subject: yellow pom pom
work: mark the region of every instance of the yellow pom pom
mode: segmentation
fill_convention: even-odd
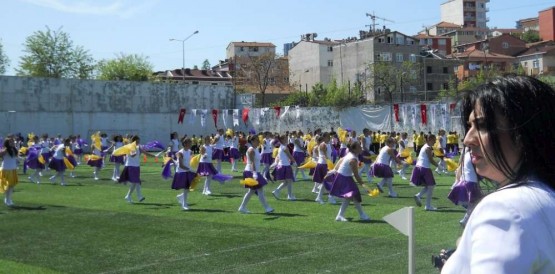
[[[137,150],[136,142],[134,142],[123,146],[119,148],[114,150],[112,154],[114,156],[119,156],[131,154],[133,152]]]
[[[329,159],[326,160],[328,170],[330,170],[334,169],[334,163]]]
[[[197,174],[197,175],[193,180],[191,183],[190,188],[188,188],[192,191],[194,191],[194,190],[200,181],[201,177],[201,176]]]
[[[240,181],[240,184],[243,185],[251,187],[257,186],[258,185],[258,181],[253,178],[245,178],[245,179]]]
[[[315,168],[317,164],[317,163],[310,158],[311,159],[302,165],[297,168],[305,169],[308,169]]]
[[[190,161],[190,165],[192,169],[196,169],[197,168],[200,161],[200,154],[196,154],[198,155],[193,156]]]
[[[378,189],[372,189],[371,192],[370,190],[368,195],[371,197],[375,197],[379,196],[380,193]]]
[[[410,165],[412,165],[414,161],[412,157],[413,156],[408,156],[405,160],[406,163]]]
[[[410,156],[411,155],[411,151],[408,147],[406,148],[400,153],[400,157],[406,158]]]
[[[457,169],[458,165],[456,162],[451,159],[445,159],[445,161],[447,166],[447,170],[451,172],[455,171]]]

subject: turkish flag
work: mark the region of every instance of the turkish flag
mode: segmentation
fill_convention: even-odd
[[[394,104],[393,106],[394,110],[395,120],[397,122],[399,122],[399,106],[398,104]]]
[[[185,108],[181,108],[179,114],[178,123],[179,123],[183,124],[183,120],[186,113],[186,109]]]
[[[455,109],[456,105],[456,103],[452,103],[449,105],[449,109],[450,113],[453,113]]]
[[[273,108],[276,112],[276,117],[277,117],[279,118],[281,110],[281,107],[279,106],[274,106]]]
[[[427,106],[425,104],[421,104],[420,109],[421,107],[421,116],[422,124],[426,125],[427,123]]]
[[[242,111],[242,119],[245,124],[246,124],[249,118],[249,110],[248,108],[244,108]]]
[[[218,110],[216,109],[212,109],[212,115],[214,122],[216,128],[217,128],[217,124]]]

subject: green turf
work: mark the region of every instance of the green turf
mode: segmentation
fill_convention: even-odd
[[[363,209],[372,217],[372,222],[360,222],[353,206],[349,207],[346,214],[350,222],[334,222],[339,206],[314,202],[315,195],[311,191],[313,182],[299,181],[293,186],[297,201],[275,200],[270,192],[278,185],[270,184],[265,189],[266,197],[276,213],[267,215],[256,197],[252,198],[248,207],[252,214],[241,214],[236,211],[246,190],[239,185],[240,173],[233,173],[236,179],[223,185],[213,182],[212,187],[213,196],[207,197],[196,191],[189,194],[190,211],[182,211],[175,198],[177,191],[170,189],[171,180],[162,180],[160,164],[150,159],[141,166],[145,202],[129,204],[123,198],[129,187],[111,182],[112,166],[108,165],[101,173],[101,180],[94,182],[90,166],[78,166],[76,172],[78,178],[67,178],[68,186],[52,185],[44,175],[40,185],[31,183],[20,169],[20,182],[13,196],[15,208],[0,205],[0,273],[407,273],[407,238],[382,220],[384,216],[406,206],[414,206],[413,195],[421,189],[412,187],[396,176],[394,180],[395,189],[401,197],[395,199],[384,196],[363,198]],[[446,197],[454,176],[436,176],[438,184],[435,190],[433,204],[440,209],[436,212],[427,212],[420,208],[415,208],[416,242],[416,273],[437,273],[430,263],[430,256],[443,248],[452,247],[462,230],[458,222],[465,210],[452,204]],[[231,174],[229,164],[224,164],[224,173]]]

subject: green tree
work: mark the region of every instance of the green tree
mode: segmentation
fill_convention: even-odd
[[[0,75],[4,74],[5,73],[10,61],[6,54],[4,53],[3,46],[0,39]]]
[[[121,52],[115,59],[105,60],[101,60],[98,65],[98,74],[97,78],[101,80],[116,80],[139,81],[148,81],[152,76],[153,65],[148,60],[148,58],[141,55],[133,54],[127,55]]]
[[[527,43],[532,43],[541,41],[540,37],[538,32],[533,30],[530,30],[526,31],[522,34],[521,39]]]
[[[206,59],[203,61],[202,68],[204,70],[211,70],[211,65],[208,59]]]
[[[270,52],[263,54],[259,56],[254,56],[248,55],[248,61],[241,68],[242,75],[251,81],[259,90],[261,94],[261,106],[265,106],[265,96],[266,90],[270,82],[271,75],[272,69],[275,66],[277,57],[274,53]]]
[[[20,66],[16,71],[17,75],[24,76],[46,77],[57,78],[77,78],[84,79],[91,78],[94,68],[94,60],[90,54],[80,46],[74,46],[68,34],[62,31],[61,28],[56,31],[52,31],[47,27],[47,31],[36,31],[31,36],[27,37],[24,46],[26,55],[21,57]]]

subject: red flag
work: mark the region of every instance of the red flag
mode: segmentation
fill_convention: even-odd
[[[186,113],[186,109],[185,108],[181,108],[179,114],[178,123],[179,123],[183,124],[183,120]]]
[[[450,113],[453,113],[454,109],[455,111],[456,103],[451,103],[449,106]]]
[[[247,123],[249,116],[249,110],[248,108],[244,108],[242,111],[242,119],[245,124],[247,124]]]
[[[421,116],[422,124],[426,125],[427,123],[427,106],[425,104],[421,104]]]
[[[212,115],[214,122],[216,128],[217,128],[217,124],[218,110],[216,109],[212,109]]]
[[[395,120],[397,122],[399,122],[399,106],[398,104],[394,104],[393,106],[394,110]]]
[[[278,117],[279,119],[281,108],[280,106],[274,106],[273,108],[276,112],[276,117]]]

